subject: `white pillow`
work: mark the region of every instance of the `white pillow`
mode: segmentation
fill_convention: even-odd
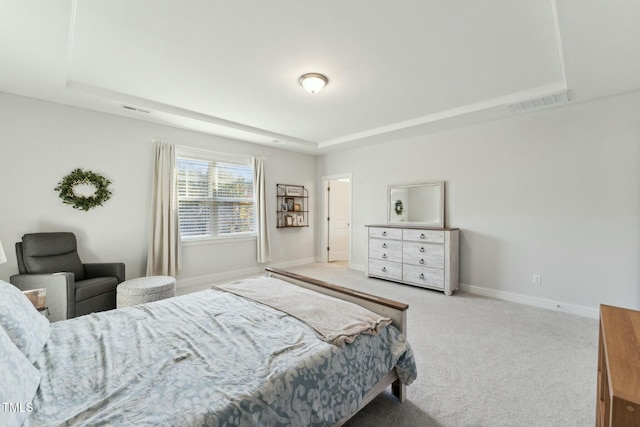
[[[18,426],[22,425],[27,416],[34,409],[32,402],[40,382],[41,375],[39,370],[34,367],[12,341],[4,329],[0,327],[0,372],[2,372],[2,381],[0,381],[0,401],[2,405],[0,409],[0,418],[9,426]]]
[[[18,349],[21,350],[30,362],[34,363],[48,339],[51,331],[51,327],[47,318],[38,312],[38,311],[25,295],[15,286],[0,280],[0,325],[6,332]]]

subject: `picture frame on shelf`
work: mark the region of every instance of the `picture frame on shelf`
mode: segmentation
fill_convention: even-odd
[[[294,198],[290,197],[292,198],[287,197],[286,199],[285,197],[285,202],[287,206],[287,209],[282,209],[285,210],[290,211],[294,211]]]
[[[288,227],[293,226],[293,217],[289,215],[287,216],[286,217],[286,226]]]
[[[304,220],[304,216],[302,215],[298,215],[297,218],[297,225],[300,226],[305,226]]]
[[[281,227],[285,226],[284,225],[284,221],[283,218],[278,218],[278,225],[276,226]]]
[[[298,203],[294,203],[293,209],[294,207],[293,211],[298,212],[302,211],[301,210],[301,205]]]
[[[297,227],[299,225],[298,222],[298,216],[292,216],[292,226]]]
[[[298,186],[285,186],[285,195],[290,196],[294,196],[301,197],[302,195],[302,187]]]

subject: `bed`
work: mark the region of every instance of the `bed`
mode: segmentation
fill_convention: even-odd
[[[0,398],[12,405],[0,412],[11,424],[27,426],[82,426],[99,425],[168,426],[320,426],[341,425],[388,386],[401,402],[405,399],[405,387],[415,379],[416,371],[412,351],[405,338],[407,305],[344,288],[281,270],[267,269],[267,276],[147,304],[94,314],[50,324],[34,309],[28,318],[11,322],[16,313],[6,313],[5,306],[20,306],[19,295],[5,297],[5,293],[13,291],[1,287],[0,333],[9,336],[22,358],[11,349],[1,334],[3,382],[0,386]],[[324,320],[317,327],[296,309],[306,304],[293,303],[291,315],[262,301],[241,295],[262,286],[267,299],[277,300],[269,289],[282,288],[314,302],[313,306],[335,306],[339,312],[355,312],[363,306],[369,330],[356,333],[323,329]],[[346,310],[340,304],[358,304]]]

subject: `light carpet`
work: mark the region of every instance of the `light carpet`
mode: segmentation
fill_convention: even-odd
[[[407,390],[407,401],[401,405],[389,392],[381,394],[347,423],[348,427],[375,426],[428,427],[499,426],[582,427],[593,426],[595,417],[597,348],[597,320],[459,292],[449,297],[440,292],[365,277],[363,272],[329,264],[311,264],[287,270],[332,283],[408,303],[408,338],[414,351],[418,367],[418,378]]]

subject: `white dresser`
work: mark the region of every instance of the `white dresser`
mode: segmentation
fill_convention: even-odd
[[[369,242],[368,247],[368,262],[367,275],[427,288],[442,290],[446,295],[450,295],[458,289],[459,253],[459,229],[429,229],[416,226],[382,225],[368,225]]]

